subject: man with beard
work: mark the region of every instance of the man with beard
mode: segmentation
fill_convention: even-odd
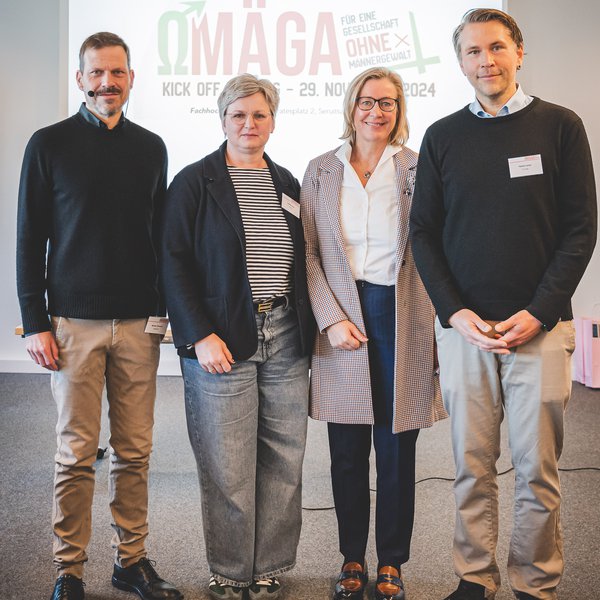
[[[115,562],[112,585],[136,593],[144,600],[180,600],[183,596],[170,584],[161,579],[146,556],[149,457],[151,449],[156,380],[161,332],[153,327],[164,313],[158,287],[155,247],[157,223],[166,188],[167,156],[164,142],[156,135],[127,120],[122,112],[134,80],[128,47],[120,37],[103,31],[87,38],[81,47],[76,80],[86,99],[73,117],[35,132],[26,148],[20,180],[17,245],[17,283],[27,350],[36,363],[52,372],[52,390],[58,411],[53,510],[54,560],[58,575],[51,600],[79,600],[84,598],[82,576],[91,529],[91,515],[104,383],[109,404],[110,438],[109,496],[114,536]]]

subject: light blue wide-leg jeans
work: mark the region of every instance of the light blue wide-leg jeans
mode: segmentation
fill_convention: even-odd
[[[290,307],[279,307],[257,315],[258,349],[250,359],[233,363],[231,372],[224,374],[210,374],[201,369],[196,359],[182,358],[181,363],[184,382],[188,432],[197,463],[201,490],[203,523],[207,557],[211,574],[221,583],[245,587],[253,580],[275,576],[294,567],[301,525],[301,478],[307,427],[308,399],[308,357],[299,356],[297,316]]]

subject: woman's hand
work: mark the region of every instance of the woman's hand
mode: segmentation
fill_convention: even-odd
[[[328,327],[326,330],[330,343],[333,348],[348,350],[355,350],[359,348],[361,343],[367,342],[368,338],[358,330],[358,329],[350,320],[343,320]]]
[[[198,362],[203,370],[209,373],[217,373],[222,374],[231,371],[231,366],[234,362],[232,355],[224,342],[220,337],[213,333],[195,343],[194,346]]]

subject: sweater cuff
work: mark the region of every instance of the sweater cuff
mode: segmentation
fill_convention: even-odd
[[[541,310],[535,307],[528,306],[524,309],[526,310],[541,323],[541,329],[544,331],[551,331],[556,325],[560,320],[559,316],[552,315]]]

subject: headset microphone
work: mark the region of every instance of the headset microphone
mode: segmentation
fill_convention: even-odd
[[[87,93],[88,96],[92,98],[95,96],[95,92],[91,90],[90,89]]]

